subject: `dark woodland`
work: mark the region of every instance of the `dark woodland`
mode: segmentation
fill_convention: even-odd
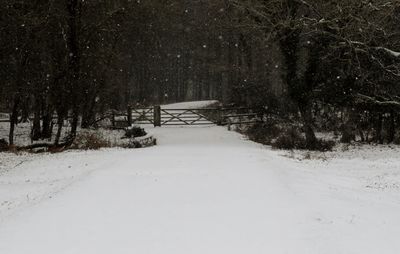
[[[0,9],[0,113],[9,113],[9,135],[6,142],[13,144],[15,126],[24,121],[32,121],[32,140],[47,139],[55,134],[54,144],[60,143],[61,123],[53,130],[51,121],[62,123],[66,118],[71,121],[70,137],[75,137],[78,128],[90,128],[96,125],[96,117],[110,110],[124,111],[129,107],[140,107],[195,100],[218,100],[225,106],[251,107],[261,109],[264,115],[280,124],[298,125],[306,140],[305,148],[312,149],[319,147],[316,132],[332,131],[338,134],[343,142],[400,143],[400,5],[397,1],[377,0],[368,1],[356,0],[169,0],[162,1],[150,0],[3,0]],[[268,121],[258,128],[272,128]]]

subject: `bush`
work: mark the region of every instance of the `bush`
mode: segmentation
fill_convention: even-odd
[[[123,145],[124,148],[140,148],[152,146],[156,145],[157,142],[156,139],[151,136],[140,140],[130,139],[129,142]]]
[[[290,128],[285,131],[279,135],[275,142],[271,143],[273,148],[290,150],[293,149],[301,149],[301,150],[305,149],[319,151],[323,152],[330,151],[331,151],[334,146],[335,146],[335,142],[334,141],[330,141],[319,139],[316,143],[311,149],[307,147],[307,145],[305,137],[295,128]]]
[[[306,143],[305,139],[298,130],[292,127],[282,132],[278,137],[272,144],[272,147],[279,149],[305,149],[306,147]]]
[[[0,152],[8,151],[9,150],[9,146],[8,142],[4,139],[0,139]]]
[[[125,133],[124,138],[132,138],[141,137],[147,135],[147,134],[143,128],[137,127],[134,126],[134,127],[129,128],[125,130]]]
[[[270,121],[269,122],[259,123],[251,126],[243,131],[241,132],[244,134],[252,141],[267,145],[271,145],[274,141],[284,130],[288,128],[287,124],[286,123]]]
[[[250,138],[249,139],[255,142],[267,145],[271,145],[273,148],[290,150],[291,149],[308,149],[304,135],[302,133],[300,124],[296,124],[295,122],[290,122],[286,120],[276,118],[272,118],[266,122],[254,125],[241,132]],[[318,140],[317,142],[311,150],[324,151],[330,151],[334,146],[336,142],[332,141]]]
[[[353,130],[348,126],[343,126],[342,129],[342,133],[341,140],[339,140],[343,143],[352,143],[350,142],[355,141],[356,137]]]
[[[96,150],[97,150],[104,147],[111,147],[111,145],[109,141],[104,138],[101,134],[94,132],[85,132],[78,134],[74,140],[71,146],[72,149]]]
[[[329,140],[318,140],[316,145],[314,149],[313,150],[321,151],[324,152],[328,151],[332,151],[333,147],[336,145],[335,141]]]
[[[128,140],[130,141],[122,146],[122,147],[131,149],[134,148],[142,148],[142,144],[139,141],[132,139],[130,140]]]
[[[394,144],[399,145],[400,145],[400,131],[397,131],[395,134],[395,136],[393,142]]]

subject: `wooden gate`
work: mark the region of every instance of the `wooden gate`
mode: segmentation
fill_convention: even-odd
[[[154,124],[154,108],[145,108],[141,109],[132,109],[131,112],[132,119],[132,123],[137,124]]]
[[[212,115],[219,111],[217,109],[206,108],[208,109],[160,109],[160,119],[159,126],[168,125],[212,125],[217,124],[216,119],[212,119]]]
[[[232,125],[253,124],[262,121],[262,116],[251,108],[207,108],[185,109],[162,108],[159,106],[153,106],[155,107],[143,108],[138,108],[134,109],[128,108],[127,113],[122,113],[116,114],[114,112],[112,122],[114,128],[124,128],[132,125],[133,124],[145,125],[150,124],[156,126],[183,126],[206,125],[226,125],[230,126]]]

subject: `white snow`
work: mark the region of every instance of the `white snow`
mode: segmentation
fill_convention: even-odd
[[[173,127],[151,128],[150,132],[158,139],[158,146],[142,149],[109,149],[93,152],[68,152],[59,154],[25,155],[1,154],[0,181],[0,254],[106,254],[144,253],[148,254],[235,253],[293,253],[297,254],[380,253],[400,253],[400,167],[399,148],[386,146],[352,147],[331,153],[281,152],[246,140],[240,134],[228,131],[221,126],[203,127]]]
[[[164,109],[197,109],[207,107],[218,103],[218,101],[214,100],[204,100],[206,101],[201,101],[185,102],[170,104],[160,106]]]
[[[44,200],[48,199],[95,169],[96,169],[105,162],[98,159],[99,153],[89,151],[85,152],[81,151],[68,151],[68,152],[56,154],[28,154],[24,153],[17,155],[10,153],[0,153],[0,223],[8,220],[9,216],[23,208],[27,208]],[[0,247],[0,254],[2,252]]]

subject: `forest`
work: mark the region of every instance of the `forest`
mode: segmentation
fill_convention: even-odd
[[[400,254],[400,0],[1,0],[0,9],[0,254],[323,254]]]
[[[305,148],[312,149],[319,147],[316,132],[336,131],[343,142],[400,143],[400,2],[381,0],[189,0],[34,0],[30,1],[3,0],[0,10],[0,113],[9,114],[9,134],[6,140],[11,146],[14,142],[14,129],[20,122],[32,121],[31,139],[38,140],[51,137],[53,131],[50,126],[54,115],[58,124],[55,145],[59,142],[63,120],[71,119],[70,137],[74,138],[78,128],[90,128],[96,124],[96,116],[110,110],[124,110],[128,107],[139,107],[191,100],[218,100],[226,106],[241,106],[259,108],[275,123],[298,126],[305,138]],[[271,123],[264,123],[258,129],[271,129]]]

